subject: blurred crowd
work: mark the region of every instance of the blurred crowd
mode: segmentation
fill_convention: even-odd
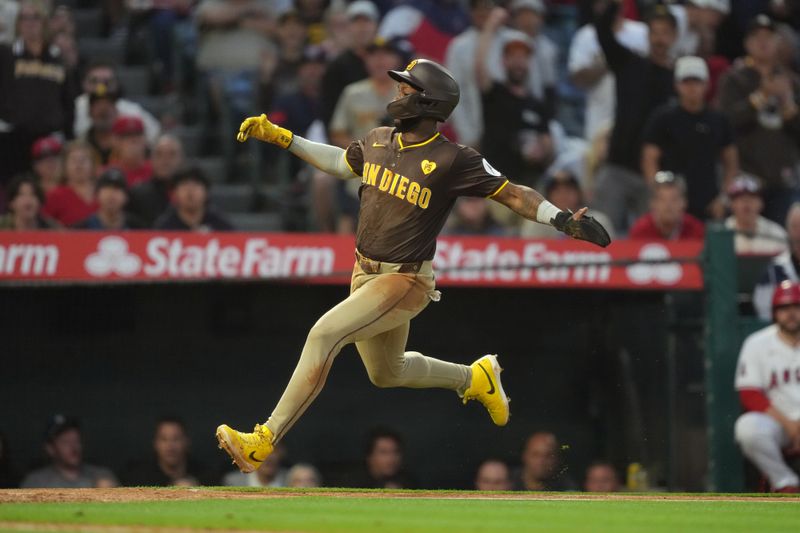
[[[184,421],[174,417],[162,417],[155,425],[152,442],[152,451],[128,462],[122,471],[116,473],[107,468],[91,464],[85,460],[82,432],[79,419],[56,414],[48,422],[44,436],[42,461],[21,476],[9,458],[7,439],[0,433],[0,488],[76,488],[130,486],[186,486],[213,485],[255,487],[287,487],[302,488],[328,486],[363,488],[412,489],[423,488],[414,473],[414,465],[406,462],[406,444],[400,433],[388,428],[374,428],[366,435],[363,460],[344,469],[336,464],[324,479],[319,469],[310,463],[292,461],[285,445],[280,443],[258,470],[247,475],[236,470],[221,472],[193,459],[191,452],[191,444]],[[537,430],[524,441],[518,460],[511,463],[499,458],[487,458],[475,467],[473,481],[468,488],[486,491],[563,491],[616,492],[624,489],[623,478],[615,465],[603,460],[594,461],[586,468],[580,483],[575,480],[563,452],[569,446],[562,446],[553,432]]]
[[[255,229],[352,232],[358,219],[358,182],[338,182],[269,145],[236,143],[234,133],[243,117],[267,112],[271,120],[309,139],[344,146],[376,126],[390,124],[385,108],[397,90],[385,71],[402,68],[415,56],[443,62],[461,85],[461,102],[442,130],[450,139],[478,148],[495,167],[517,182],[536,187],[560,208],[573,209],[585,204],[618,237],[673,239],[702,237],[705,224],[718,221],[737,231],[747,244],[755,236],[766,243],[749,251],[772,253],[787,248],[783,227],[791,203],[800,199],[800,2],[794,0],[447,0],[0,0],[0,214],[0,228],[26,230],[66,227],[113,230],[146,228],[196,230]],[[559,238],[551,228],[522,220],[491,201],[460,199],[445,230],[451,233]]]

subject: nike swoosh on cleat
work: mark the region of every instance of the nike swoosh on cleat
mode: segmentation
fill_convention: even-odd
[[[490,375],[486,370],[481,364],[478,364],[478,367],[483,371],[490,383],[490,389],[487,394],[494,394],[495,392],[495,387]]]
[[[373,147],[384,147],[387,145],[378,143],[377,142],[373,142],[372,148]]]
[[[248,457],[252,461],[261,463],[265,460],[259,459],[258,460],[255,456],[255,451],[251,451]]]

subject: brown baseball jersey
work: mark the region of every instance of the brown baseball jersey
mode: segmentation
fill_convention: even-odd
[[[346,160],[355,174],[361,176],[362,183],[359,189],[360,206],[356,245],[360,253],[374,260],[396,263],[407,263],[434,259],[436,240],[458,196],[492,197],[508,184],[508,179],[493,167],[474,149],[454,143],[439,133],[420,143],[406,144],[394,127],[380,127],[370,131],[365,138],[351,143],[346,150]]]

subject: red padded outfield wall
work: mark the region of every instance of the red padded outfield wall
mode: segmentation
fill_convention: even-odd
[[[36,282],[87,283],[270,279],[303,283],[348,284],[354,261],[354,242],[352,237],[326,234],[278,233],[77,232],[0,232],[0,283]],[[659,242],[621,240],[604,249],[579,241],[450,236],[439,238],[434,264],[438,284],[444,286],[484,286],[578,288],[649,290],[658,289],[698,290],[702,288],[703,279],[700,263],[703,241]]]

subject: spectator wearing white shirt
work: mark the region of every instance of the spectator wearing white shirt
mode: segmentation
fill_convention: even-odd
[[[113,65],[104,61],[96,61],[87,68],[82,84],[83,93],[75,99],[74,133],[77,138],[85,137],[92,125],[90,114],[90,100],[89,95],[97,91],[99,86],[104,86],[106,91],[117,94],[120,90]],[[115,104],[118,116],[131,116],[140,118],[144,124],[145,135],[149,145],[156,142],[160,133],[160,123],[138,103],[120,97],[116,99]]]
[[[780,254],[788,249],[788,237],[786,231],[778,224],[760,215],[763,208],[763,201],[760,195],[760,187],[757,180],[752,176],[743,174],[736,177],[726,192],[730,200],[731,215],[725,221],[725,227],[736,232],[734,242],[737,255],[758,254]]]
[[[713,51],[715,32],[725,16],[730,13],[730,0],[689,0],[683,5],[669,5],[670,11],[677,21],[678,37],[672,49],[675,58],[687,55],[697,55],[704,56]]]
[[[586,105],[584,127],[584,137],[591,140],[603,126],[613,121],[616,104],[615,87],[616,83],[614,75],[609,69],[597,37],[597,33],[593,24],[588,24],[577,30],[570,47],[568,61],[568,69],[571,81],[586,92]],[[620,11],[616,17],[613,29],[616,39],[621,45],[645,57],[649,50],[647,25],[642,22],[625,19]]]

